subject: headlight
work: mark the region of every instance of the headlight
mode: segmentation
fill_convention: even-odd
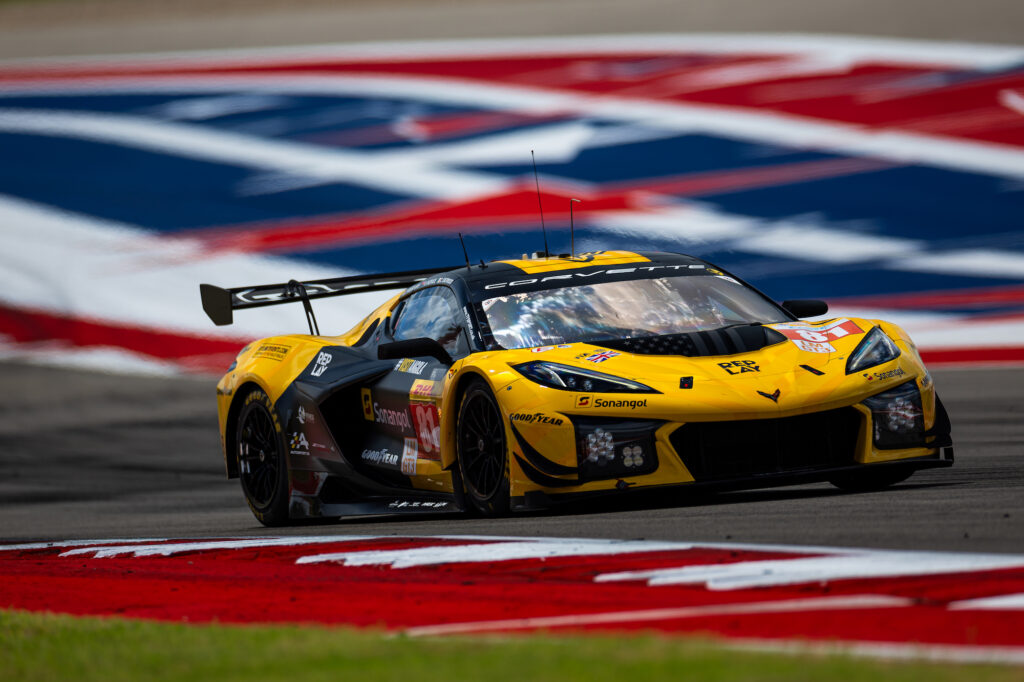
[[[512,366],[516,371],[535,382],[547,387],[561,390],[585,392],[606,393],[636,392],[647,393],[658,393],[653,389],[640,383],[590,370],[572,367],[552,362],[535,361]]]
[[[872,411],[873,433],[873,441],[878,449],[886,449],[919,447],[924,445],[924,416],[921,397],[915,382],[911,381],[866,399],[862,402]]]
[[[891,361],[900,355],[900,350],[892,340],[878,327],[873,327],[849,357],[846,367],[846,374],[850,374]]]

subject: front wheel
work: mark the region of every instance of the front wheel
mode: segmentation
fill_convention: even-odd
[[[262,389],[255,389],[246,395],[238,418],[236,437],[239,477],[246,500],[254,516],[265,526],[274,526],[286,523],[288,519],[288,473],[281,425],[268,395]]]
[[[896,467],[886,467],[878,469],[867,469],[848,472],[838,475],[828,481],[833,485],[842,490],[850,492],[863,492],[880,490],[903,481],[913,475],[913,470]]]
[[[464,393],[460,405],[456,427],[458,466],[466,491],[468,500],[474,508],[485,515],[494,516],[507,513],[510,506],[509,466],[507,454],[504,423],[496,399],[484,381],[475,380]]]

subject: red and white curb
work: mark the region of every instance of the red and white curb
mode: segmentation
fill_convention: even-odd
[[[295,622],[380,628],[414,637],[533,631],[647,631],[714,636],[730,646],[778,651],[833,651],[881,657],[1024,664],[1024,555],[872,550],[761,545],[471,536],[299,536],[238,539],[188,539],[104,540],[0,545],[0,608],[196,622]]]

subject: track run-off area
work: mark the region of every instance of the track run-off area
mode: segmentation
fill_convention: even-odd
[[[1019,613],[1024,604],[1024,555],[859,551],[806,547],[630,541],[439,536],[300,536],[229,540],[97,542],[0,546],[5,598],[14,608],[47,609],[83,615],[106,615],[194,622],[292,622],[381,627],[415,637],[539,630],[656,630],[674,633],[700,633],[768,643],[797,639],[812,643],[855,643],[864,650],[965,661],[1024,662],[1024,636],[1019,627]]]
[[[658,630],[784,647],[795,641],[883,655],[1024,663],[1024,390],[1024,75],[1024,48],[829,37],[684,35],[360,45],[0,63],[0,326],[0,607],[200,622],[304,622],[373,626],[417,636],[534,630]],[[241,285],[439,266],[461,261],[460,231],[473,260],[509,257],[543,248],[530,152],[535,150],[551,251],[569,251],[569,200],[575,198],[576,249],[683,250],[727,267],[776,298],[824,298],[836,315],[892,319],[913,334],[952,418],[957,466],[920,473],[887,491],[846,495],[824,484],[738,493],[637,496],[496,520],[451,516],[357,518],[266,533],[250,516],[235,482],[222,477],[212,379],[252,337],[305,329],[301,308],[240,313],[234,328],[213,328],[199,306],[198,284]],[[322,329],[342,333],[380,300],[369,295],[316,305]]]

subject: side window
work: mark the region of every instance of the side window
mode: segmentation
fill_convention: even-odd
[[[462,330],[461,318],[458,305],[454,295],[444,287],[438,286],[422,290],[414,294],[401,303],[395,313],[397,317],[393,327],[393,336],[395,340],[404,340],[425,337],[436,340],[454,357],[465,355],[468,351],[468,344]]]

